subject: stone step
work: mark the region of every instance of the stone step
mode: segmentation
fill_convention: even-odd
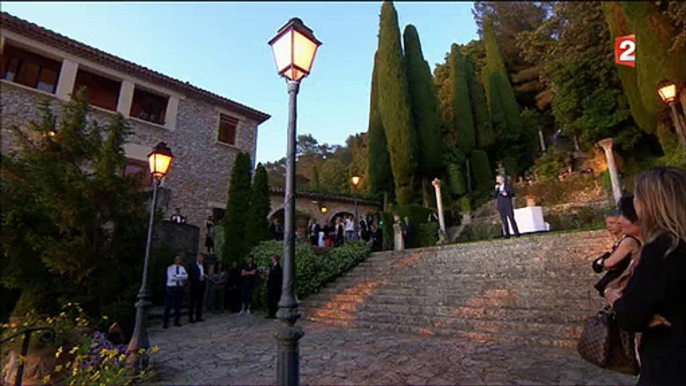
[[[559,286],[559,282],[550,280],[506,282],[488,281],[466,281],[444,282],[436,281],[432,282],[418,281],[411,282],[400,281],[380,280],[378,281],[350,283],[337,282],[320,290],[319,294],[356,294],[356,293],[381,295],[385,294],[438,297],[446,295],[461,295],[490,294],[489,296],[505,297],[510,298],[514,297],[533,296],[545,298],[555,297],[560,298],[586,298],[596,292],[592,287],[593,281],[583,281],[575,282],[565,281],[565,286]],[[528,287],[525,283],[531,283]]]
[[[307,318],[353,320],[363,320],[368,322],[414,326],[422,328],[444,328],[453,330],[488,333],[514,333],[520,336],[530,336],[539,334],[559,337],[561,339],[575,340],[579,337],[583,329],[583,323],[545,323],[474,319],[467,319],[452,317],[420,315],[412,314],[363,311],[352,313],[344,311],[318,309],[304,313]]]
[[[397,332],[431,336],[448,336],[454,338],[468,340],[478,342],[494,342],[515,344],[522,345],[538,345],[567,348],[576,348],[576,339],[562,339],[556,336],[549,336],[541,334],[537,334],[532,336],[523,336],[515,334],[505,333],[496,333],[463,331],[447,328],[426,328],[415,326],[386,323],[372,322],[361,320],[348,320],[308,317],[307,320],[333,326],[345,328],[358,328]]]
[[[504,298],[477,296],[462,296],[451,295],[440,298],[421,296],[374,295],[350,295],[340,294],[336,295],[320,294],[314,294],[307,297],[307,301],[358,303],[389,304],[413,306],[437,306],[460,307],[466,306],[479,308],[488,307],[500,308],[505,307],[522,309],[547,310],[571,309],[589,312],[589,315],[599,310],[602,306],[602,299],[597,295],[587,299],[529,298]]]
[[[317,310],[335,310],[353,313],[364,311],[390,313],[448,317],[482,320],[520,321],[542,323],[580,323],[590,316],[589,312],[582,310],[556,310],[524,309],[505,307],[496,308],[488,307],[455,306],[454,307],[433,305],[413,305],[370,303],[307,301],[301,302],[301,308],[308,314]]]

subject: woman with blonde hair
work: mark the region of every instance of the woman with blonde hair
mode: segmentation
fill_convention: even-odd
[[[628,331],[642,333],[641,343],[638,349],[641,361],[641,367],[638,385],[686,385],[686,173],[686,169],[666,167],[653,169],[641,174],[636,185],[634,203],[642,228],[643,249],[632,276],[623,290],[606,290],[606,299],[613,305],[619,327]]]

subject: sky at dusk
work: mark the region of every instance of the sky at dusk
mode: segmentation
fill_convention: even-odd
[[[108,2],[96,3],[80,2],[66,3],[2,2],[2,10],[86,44],[268,113],[273,117],[259,127],[257,158],[259,162],[274,161],[286,155],[287,95],[285,80],[277,76],[270,48],[267,43],[290,18],[299,16],[323,44],[317,55],[311,75],[302,82],[299,95],[298,130],[300,134],[309,133],[322,143],[343,144],[348,135],[366,131],[368,123],[369,95],[373,58],[378,42],[380,1],[352,2],[280,2],[178,3]],[[432,69],[443,60],[452,43],[464,44],[476,38],[476,26],[471,14],[472,2],[396,2],[401,32],[407,24],[414,24],[418,29],[425,57]]]

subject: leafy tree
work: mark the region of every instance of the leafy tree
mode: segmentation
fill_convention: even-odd
[[[482,150],[474,150],[471,157],[472,169],[476,188],[474,189],[478,192],[482,192],[489,191],[493,185],[493,175],[487,153]]]
[[[336,158],[332,158],[325,161],[321,168],[320,177],[322,188],[325,192],[332,193],[342,193],[350,191],[349,173],[348,168],[342,161]]]
[[[467,73],[468,67],[459,47],[455,43],[451,47],[451,73],[453,92],[453,111],[454,127],[457,133],[457,141],[458,147],[464,154],[469,155],[475,146],[475,139],[474,122],[472,114],[472,109],[470,97],[470,87]]]
[[[251,160],[249,154],[241,151],[235,158],[228,190],[228,194],[227,209],[223,224],[224,234],[224,249],[222,252],[224,263],[229,264],[236,261],[240,266],[247,255],[249,251],[249,246],[246,241],[246,227],[251,195]]]
[[[429,205],[431,187],[429,183],[430,178],[437,175],[443,169],[442,158],[442,147],[441,128],[436,91],[428,63],[424,60],[418,33],[415,27],[410,24],[405,28],[403,38],[404,38],[405,58],[409,85],[411,96],[413,116],[417,132],[417,139],[419,143],[418,164],[418,170],[422,176],[423,197],[425,206]]]
[[[406,205],[413,202],[413,185],[417,164],[416,156],[417,152],[417,142],[411,107],[411,101],[400,37],[397,14],[391,1],[384,1],[381,9],[378,54],[378,75],[379,89],[384,91],[379,96],[379,105],[389,151],[395,186],[396,199],[400,205]]]
[[[13,313],[19,317],[32,309],[41,314],[53,314],[58,311],[61,302],[78,301],[90,315],[106,315],[121,321],[133,313],[132,303],[139,285],[145,236],[147,212],[145,208],[146,193],[141,193],[141,179],[124,176],[126,161],[123,148],[130,130],[125,119],[119,114],[114,115],[105,126],[92,118],[84,89],[80,89],[57,116],[48,101],[40,105],[40,121],[29,123],[27,128],[10,128],[20,141],[21,152],[2,154],[1,163],[0,197],[2,201],[2,249],[0,279],[5,288],[22,290]]]
[[[256,168],[252,186],[252,191],[249,210],[247,216],[247,222],[245,228],[245,238],[246,250],[249,250],[260,242],[270,238],[268,218],[271,209],[270,196],[267,171],[261,163]]]

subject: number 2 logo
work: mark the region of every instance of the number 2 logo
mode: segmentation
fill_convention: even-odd
[[[621,37],[617,37],[615,41],[615,64],[622,65],[632,67],[636,67],[636,42],[635,35],[628,35]]]

